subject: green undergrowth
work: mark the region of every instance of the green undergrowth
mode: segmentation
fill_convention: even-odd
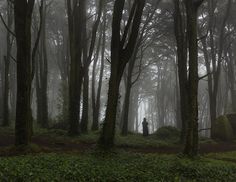
[[[214,140],[210,138],[203,137],[199,137],[199,143],[202,144],[218,144],[218,141]]]
[[[168,127],[168,126],[160,129],[156,132],[146,137],[144,137],[140,134],[129,133],[129,135],[125,136],[121,136],[119,132],[118,131],[115,137],[115,142],[117,146],[132,147],[142,148],[151,147],[176,147],[180,146],[179,141],[179,132],[175,129],[172,127]],[[34,137],[42,137],[49,140],[63,143],[70,142],[79,143],[81,142],[95,144],[98,140],[100,135],[100,131],[94,132],[90,132],[87,134],[81,134],[80,136],[70,137],[68,136],[67,131],[58,129],[43,129],[36,127],[34,130]],[[1,128],[0,126],[0,134],[7,135],[14,135],[14,130],[11,128]],[[200,143],[203,144],[217,144],[217,141],[212,140],[208,138],[206,138],[200,137]]]
[[[119,134],[116,138],[116,144],[119,146],[123,146],[136,147],[140,148],[153,147],[173,147],[177,145],[179,141],[178,138],[174,139],[170,139],[164,140],[160,139],[154,135],[151,135],[147,137],[144,137],[140,134],[133,134],[135,135],[130,135],[123,137],[125,136],[119,136]]]
[[[164,140],[174,140],[179,139],[181,134],[179,130],[177,128],[170,126],[165,126],[160,128],[153,134],[158,138]]]
[[[236,151],[232,151],[234,152],[219,153],[212,153],[207,155],[207,157],[211,158],[225,161],[232,162],[236,163]]]
[[[151,135],[147,137],[144,137],[140,134],[130,134],[126,136],[121,136],[120,134],[116,134],[115,138],[115,142],[117,146],[121,146],[136,147],[141,148],[150,147],[171,146],[169,147],[174,146],[178,143],[179,139],[178,138],[174,138],[165,140],[161,139],[154,135]],[[83,134],[79,136],[75,137],[69,137],[65,131],[61,130],[49,130],[43,133],[42,132],[42,136],[47,136],[47,137],[56,139],[61,140],[65,140],[65,141],[69,140],[73,142],[74,142],[96,143],[98,141],[100,134],[99,132],[91,132],[87,134]]]
[[[135,154],[119,151],[105,153],[96,151],[91,153],[77,155],[61,154],[45,154],[33,156],[25,156],[6,158],[0,158],[0,177],[1,181],[72,181],[130,181],[128,182],[137,181],[143,182],[150,181],[164,181],[174,181],[178,182],[183,181],[223,182],[236,181],[236,163],[234,163],[212,159],[209,157],[203,157],[192,160],[171,155],[143,154]]]
[[[14,135],[14,128],[12,127],[0,127],[0,134],[3,135]]]
[[[129,135],[125,136],[123,136],[117,133],[115,137],[115,142],[117,146],[124,146],[141,148],[150,147],[175,147],[179,145],[179,137],[174,132],[174,137],[169,134],[169,137],[163,138],[163,136],[156,135],[156,133],[150,135],[146,137],[143,137],[142,134],[134,134],[130,133]],[[61,140],[76,142],[95,143],[99,140],[100,132],[90,132],[87,134],[83,134],[79,136],[74,137],[70,137],[68,136],[66,131],[62,130],[55,129],[51,130],[40,130],[42,131],[35,134],[39,136],[43,136],[54,139]],[[200,143],[211,144],[216,144],[218,143],[208,138],[200,138]]]

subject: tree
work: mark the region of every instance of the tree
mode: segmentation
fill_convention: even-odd
[[[189,156],[193,156],[197,155],[198,151],[198,84],[199,80],[198,71],[198,47],[197,30],[198,10],[200,6],[203,2],[203,0],[185,0],[184,3],[186,12],[181,13],[180,5],[180,1],[175,1],[175,33],[177,45],[178,69],[180,90],[181,106],[182,132],[182,139],[186,138],[184,141],[185,145],[183,153]],[[187,70],[187,61],[188,59],[189,70]],[[184,17],[184,13],[186,13],[186,18]],[[186,27],[184,26],[186,20]]]
[[[175,29],[175,33],[177,48],[177,52],[178,70],[178,74],[179,80],[178,78],[179,83],[180,97],[181,117],[181,140],[183,144],[185,142],[186,136],[188,107],[187,104],[187,85],[188,81],[187,64],[187,38],[185,33],[186,29],[185,24],[185,18],[183,14],[181,12],[181,5],[179,0],[174,0],[175,6],[174,17]]]
[[[87,133],[88,127],[88,121],[89,95],[89,75],[88,77],[89,65],[91,64],[95,46],[96,40],[97,31],[100,24],[100,20],[102,15],[104,3],[106,1],[102,0],[99,0],[97,10],[97,16],[94,23],[92,27],[91,38],[90,42],[87,41],[87,29],[86,20],[83,21],[84,24],[82,25],[84,34],[83,39],[84,37],[83,43],[84,41],[83,52],[83,63],[84,61],[83,68],[83,93],[83,107],[81,123],[81,130],[83,133]],[[84,17],[86,17],[86,9],[84,6]],[[88,49],[87,47],[89,43],[89,50],[86,49]]]
[[[5,69],[4,70],[5,74],[4,75],[4,83],[3,102],[3,126],[8,126],[10,125],[9,110],[9,76],[11,57],[11,52],[14,38],[14,34],[13,36],[10,31],[12,26],[13,22],[13,12],[12,5],[10,1],[7,1],[7,26],[9,30],[9,31],[7,31],[7,51],[6,56],[4,56]]]
[[[231,98],[232,102],[231,101],[232,107],[232,111],[235,112],[236,112],[236,100],[235,83],[235,73],[234,69],[235,65],[233,52],[231,46],[228,50],[224,50],[227,52],[225,54],[227,66],[227,73],[229,82],[229,86]]]
[[[228,18],[230,14],[231,6],[231,0],[227,1],[226,7],[221,19],[223,20],[218,20],[219,22],[219,28],[215,22],[214,22],[216,18],[215,13],[216,6],[217,2],[215,4],[214,0],[209,0],[208,2],[209,20],[207,29],[207,35],[209,30],[209,38],[202,38],[201,41],[204,56],[206,69],[207,71],[207,78],[209,99],[210,113],[211,125],[213,125],[216,120],[217,116],[217,98],[219,90],[220,79],[220,75],[222,70],[223,55],[225,38],[225,28]],[[200,27],[199,28],[199,33],[200,37],[204,37],[204,36]],[[209,47],[210,49],[210,55],[209,52]]]
[[[95,58],[93,66],[92,79],[92,90],[91,92],[93,116],[92,128],[90,128],[94,131],[97,131],[99,128],[99,122],[100,104],[100,99],[101,95],[102,83],[104,68],[105,51],[106,43],[106,11],[104,10],[103,20],[102,31],[100,32],[100,36],[98,42],[97,50],[97,54]],[[95,87],[96,73],[95,75],[98,60],[99,56],[100,47],[102,41],[101,56],[101,64],[100,68],[98,84],[97,88],[97,92],[95,91]]]
[[[47,42],[49,46],[48,48],[52,50],[48,52],[48,60],[50,72],[49,70],[48,75],[48,80],[50,83],[50,77],[52,76],[57,78],[60,77],[59,83],[59,98],[53,101],[57,103],[57,107],[52,107],[58,110],[58,113],[56,113],[58,122],[65,124],[65,128],[68,128],[69,124],[68,116],[69,112],[68,113],[69,87],[68,83],[69,79],[69,67],[70,63],[69,48],[69,40],[68,29],[67,22],[68,20],[64,0],[57,1],[53,1],[54,3],[49,7],[50,9],[47,13],[47,31],[48,40]],[[50,61],[56,58],[56,68],[54,63],[51,68]],[[54,74],[50,74],[54,70],[59,70],[58,75]],[[48,97],[49,105],[53,97]],[[48,94],[52,91],[49,84]],[[50,53],[53,53],[52,57]],[[54,80],[52,82],[56,84]],[[50,110],[50,104],[49,107]]]
[[[83,26],[79,26],[84,22],[85,17],[82,16],[84,15],[83,10],[84,9],[86,4],[86,0],[67,0],[68,25],[69,31],[70,56],[69,82],[69,132],[68,130],[69,135],[75,135],[79,134],[80,105],[81,99],[81,92],[83,76],[82,69],[82,53],[83,49],[82,36],[84,35],[82,29],[83,31]]]
[[[42,9],[42,16],[42,25],[41,29],[42,29],[40,40],[40,46],[38,59],[36,63],[36,81],[35,79],[36,85],[37,107],[37,121],[41,127],[46,128],[48,128],[49,123],[48,122],[48,100],[47,96],[48,78],[48,57],[47,53],[46,26],[46,15],[48,4],[47,6],[44,2]]]
[[[197,29],[198,9],[203,2],[203,0],[196,0],[198,1],[193,0],[189,1],[190,0],[185,0],[186,13],[187,21],[187,35],[188,39],[189,63],[189,68],[188,89],[188,108],[189,108],[188,112],[186,140],[184,151],[184,154],[191,156],[194,156],[198,154],[198,84],[199,80],[198,71],[198,48]]]
[[[151,8],[148,12],[147,17],[143,25],[141,30],[136,44],[134,48],[133,54],[129,61],[127,68],[127,72],[124,76],[125,82],[125,95],[123,107],[122,114],[121,118],[122,130],[121,134],[125,136],[128,134],[129,119],[130,105],[130,101],[131,91],[133,86],[138,80],[141,74],[142,68],[141,70],[142,65],[143,53],[144,55],[142,48],[144,44],[148,44],[146,40],[146,37],[151,29],[150,27],[154,26],[152,23],[150,26],[150,22],[153,21],[153,17],[157,18],[154,16],[157,8],[160,2],[161,1],[156,1],[154,7]],[[137,58],[137,56],[140,51],[140,62],[138,66],[139,71],[135,70],[135,65]],[[134,71],[137,71],[136,76],[134,73]],[[135,77],[133,80],[134,75]]]
[[[15,0],[14,3],[15,33],[16,37],[17,53],[17,59],[16,57],[17,65],[17,96],[16,111],[15,134],[15,145],[28,145],[31,140],[31,129],[30,127],[32,122],[31,111],[31,91],[32,73],[31,50],[31,30],[32,16],[35,0],[23,0],[21,1]]]
[[[104,148],[109,148],[113,147],[114,143],[115,127],[116,120],[117,106],[119,95],[119,88],[122,76],[126,65],[130,59],[133,53],[139,31],[139,28],[143,11],[145,4],[145,0],[135,0],[133,3],[132,9],[127,23],[124,29],[124,32],[122,38],[120,36],[122,13],[124,8],[125,0],[116,0],[114,5],[112,27],[111,53],[111,73],[109,83],[108,98],[106,112],[101,135],[99,141],[100,146]]]

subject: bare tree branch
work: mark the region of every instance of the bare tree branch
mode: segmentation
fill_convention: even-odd
[[[10,57],[16,64],[17,62],[16,58],[14,58],[11,54]]]
[[[211,128],[202,128],[204,129],[199,129],[198,132],[204,131],[207,130],[211,130]]]
[[[39,29],[37,35],[37,36],[32,52],[32,68],[31,79],[33,80],[35,72],[35,58],[39,43],[40,39],[41,31],[42,31],[43,17],[43,12],[44,0],[41,0],[41,3],[39,8],[40,18],[40,22]]]
[[[10,29],[7,25],[1,13],[0,14],[0,18],[3,24],[6,29],[12,36],[16,37],[15,33],[12,31]]]
[[[201,80],[207,77],[213,73],[211,72],[207,74],[198,78],[200,80]]]

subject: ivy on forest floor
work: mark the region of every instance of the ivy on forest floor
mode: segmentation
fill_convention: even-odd
[[[197,158],[193,160],[172,155],[142,154],[136,154],[125,152],[117,151],[106,153],[100,151],[90,152],[91,153],[77,155],[73,154],[44,154],[33,156],[33,155],[5,158],[0,158],[0,177],[1,181],[202,181],[207,182],[214,181],[236,181],[236,163],[229,162],[211,159],[213,154],[203,157]],[[226,155],[231,156],[223,153],[222,156]],[[216,154],[220,156],[221,154]]]

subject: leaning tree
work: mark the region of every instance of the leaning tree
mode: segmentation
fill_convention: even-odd
[[[113,16],[112,29],[111,52],[111,73],[109,83],[108,97],[106,113],[102,131],[99,142],[103,148],[111,148],[114,144],[115,127],[116,121],[117,106],[119,95],[119,88],[122,76],[125,68],[131,57],[133,53],[136,42],[139,32],[139,28],[143,11],[145,4],[145,0],[134,0],[131,11],[126,26],[124,27],[124,31],[122,37],[120,36],[121,28],[122,13],[124,9],[125,0],[116,0],[114,5]]]

